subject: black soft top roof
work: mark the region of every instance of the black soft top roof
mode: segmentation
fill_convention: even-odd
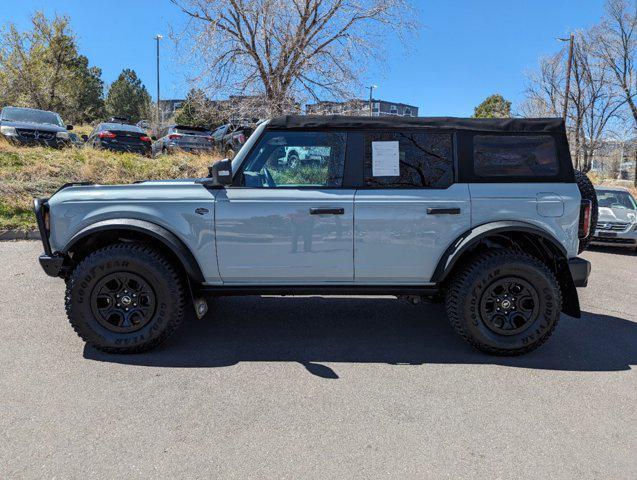
[[[461,130],[500,132],[524,132],[563,133],[565,129],[563,120],[559,118],[522,118],[488,119],[444,117],[396,117],[392,116],[382,117],[361,116],[321,115],[287,115],[274,118],[268,123],[268,129],[379,129],[412,128],[456,129]]]

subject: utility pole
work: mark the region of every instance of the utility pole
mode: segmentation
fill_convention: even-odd
[[[571,77],[572,61],[574,45],[574,35],[575,34],[571,33],[569,38],[558,38],[558,40],[563,41],[569,41],[569,46],[566,77],[565,94],[563,113],[563,119],[565,123],[566,121],[568,109],[568,105],[570,92],[570,81]]]
[[[371,85],[367,88],[369,88],[369,115],[372,116],[373,114],[372,110],[373,98],[373,89],[378,88],[378,86],[376,85]]]
[[[156,41],[156,62],[157,84],[157,120],[156,134],[158,134],[161,127],[160,104],[160,52],[159,43],[163,36],[158,34],[154,37]]]

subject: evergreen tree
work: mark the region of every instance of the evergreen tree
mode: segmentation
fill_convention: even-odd
[[[151,114],[151,98],[146,88],[136,74],[134,70],[130,69],[124,69],[120,74],[114,83],[110,85],[106,99],[106,111],[109,116],[120,116],[127,117],[131,122],[135,123],[142,119],[148,119]]]
[[[488,97],[479,105],[475,108],[473,118],[508,118],[511,114],[511,102],[507,100],[500,94],[495,94]]]

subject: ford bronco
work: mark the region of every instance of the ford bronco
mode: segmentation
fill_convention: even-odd
[[[175,331],[191,306],[199,317],[205,315],[210,296],[275,294],[392,295],[414,301],[445,301],[448,319],[458,334],[478,350],[497,355],[520,355],[541,346],[556,328],[561,312],[576,317],[581,316],[576,287],[586,286],[591,264],[578,256],[595,228],[596,198],[589,181],[572,167],[564,124],[560,119],[493,119],[284,116],[261,123],[233,160],[220,160],[211,166],[209,177],[174,181],[149,181],[128,185],[67,184],[48,199],[36,199],[34,205],[45,253],[38,259],[46,273],[66,280],[65,304],[70,323],[83,340],[101,350],[116,353],[140,352],[153,348]],[[284,157],[291,151],[321,151],[320,162],[290,162]]]

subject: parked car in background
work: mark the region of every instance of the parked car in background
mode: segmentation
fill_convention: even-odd
[[[252,133],[254,129],[251,125],[239,124],[240,125],[227,124],[222,125],[212,132],[212,139],[215,147],[224,153],[227,158],[233,158],[234,156],[245,143]]]
[[[637,202],[628,190],[618,187],[595,187],[598,200],[598,222],[591,243],[601,245],[623,246],[637,249]]]
[[[178,150],[194,153],[212,151],[214,148],[210,130],[205,128],[181,125],[171,125],[161,129],[157,135],[158,139],[154,142],[152,146],[154,154],[168,154]]]
[[[58,148],[70,145],[69,135],[68,131],[73,129],[73,125],[65,125],[58,113],[30,108],[7,106],[0,111],[0,134],[11,142],[23,145],[41,145]]]
[[[153,155],[151,146],[152,139],[138,126],[125,123],[105,122],[96,126],[86,140],[85,145],[120,152],[131,152],[149,156]]]

